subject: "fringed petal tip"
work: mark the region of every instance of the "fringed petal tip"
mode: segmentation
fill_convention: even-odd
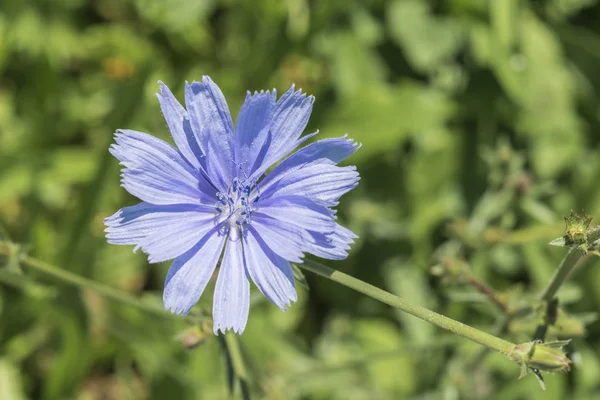
[[[159,93],[155,93],[158,94],[164,95],[168,94],[171,94],[172,92],[169,88],[162,80],[158,80],[157,82],[159,86]]]
[[[274,88],[271,90],[259,90],[261,91],[254,90],[254,92],[250,91],[252,90],[247,90],[247,98],[249,97],[266,95],[271,96],[276,96],[276,89]]]
[[[214,335],[218,336],[220,335],[224,335],[229,331],[231,331],[236,334],[240,335],[244,332],[245,328],[245,325],[241,327],[225,326],[214,324],[213,327],[213,331]]]
[[[216,83],[207,75],[203,75],[201,81],[198,81],[194,80],[190,83],[186,79],[185,84],[186,86],[205,85],[211,87],[213,87],[220,91],[220,89]]]
[[[281,98],[284,98],[286,94],[294,95],[295,96],[299,97],[303,97],[310,101],[312,105],[315,99],[314,95],[310,95],[303,91],[303,89],[301,88],[296,89],[296,87],[295,83],[292,83],[290,87],[286,92]]]
[[[339,139],[345,139],[350,143],[357,149],[361,147],[363,143],[355,141],[355,139],[349,137],[348,133],[346,133]]]
[[[160,99],[163,98],[167,96],[167,93],[171,93],[170,89],[168,87],[163,81],[159,80],[158,79],[159,90],[160,91],[154,94]]]
[[[191,309],[191,307],[187,308],[180,308],[174,305],[169,305],[165,304],[165,310],[170,313],[173,314],[184,316],[188,315]]]
[[[295,290],[291,292],[290,291],[288,299],[281,305],[277,307],[283,312],[286,312],[289,307],[290,307],[298,301],[297,293]]]

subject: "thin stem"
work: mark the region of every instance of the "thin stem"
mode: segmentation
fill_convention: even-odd
[[[312,272],[348,287],[384,303],[401,310],[444,329],[459,335],[497,351],[507,355],[511,354],[514,344],[432,311],[426,308],[414,305],[397,296],[338,271],[334,270],[310,260],[305,260],[303,264],[298,264],[299,267]]]
[[[242,379],[247,379],[247,375],[245,366],[240,346],[237,335],[231,333],[225,334],[225,338],[232,360],[233,367],[237,376]]]
[[[540,299],[544,301],[548,301],[552,300],[560,287],[575,267],[579,260],[586,254],[577,246],[575,246],[570,248],[568,252],[561,262],[550,282],[540,295]]]
[[[18,261],[21,268],[26,269],[36,270],[63,282],[84,289],[90,289],[105,297],[137,308],[161,317],[181,320],[181,316],[169,313],[159,306],[144,302],[140,298],[133,296],[126,292],[86,278],[29,256],[21,256]],[[6,242],[0,242],[0,255],[10,257],[15,256],[17,246]],[[194,322],[199,322],[199,316],[186,316],[185,318]]]
[[[249,381],[240,345],[239,338],[236,334],[230,332],[225,335],[225,342],[230,356],[233,369],[235,375],[239,381],[243,399],[249,399]]]
[[[440,265],[445,271],[459,283],[471,286],[485,296],[502,312],[506,314],[509,310],[506,302],[501,299],[493,288],[489,286],[475,276],[467,265],[462,263],[458,264],[458,261],[452,258],[442,260]],[[439,274],[438,272],[434,272],[435,275]]]
[[[466,276],[466,282],[475,288],[481,293],[488,297],[489,300],[495,305],[504,313],[508,313],[508,308],[506,304],[500,299],[494,290],[483,282],[478,279],[470,274]]]

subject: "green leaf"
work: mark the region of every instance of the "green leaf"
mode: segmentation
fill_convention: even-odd
[[[462,30],[457,22],[448,17],[438,17],[433,15],[426,2],[418,0],[397,0],[389,4],[387,15],[387,23],[391,36],[403,49],[412,66],[419,71],[430,72],[447,62],[456,54],[463,42]]]
[[[324,36],[316,43],[321,52],[328,56],[331,60],[332,76],[332,82],[343,97],[352,100],[365,89],[372,85],[378,85],[384,80],[387,68],[386,67],[373,49],[357,40],[353,35],[345,33],[337,33],[332,35]]]
[[[567,245],[567,241],[568,237],[567,236],[563,236],[555,239],[548,243],[552,246],[562,247],[566,247]]]
[[[347,134],[364,145],[352,158],[356,163],[372,155],[395,148],[412,135],[421,136],[426,131],[440,129],[447,121],[454,112],[456,105],[443,93],[415,81],[405,80],[394,86],[388,86],[377,84],[362,86],[356,94],[348,98],[344,98],[338,105],[330,110],[326,120],[321,127],[322,132],[331,137],[336,137]],[[391,157],[396,153],[390,152]]]

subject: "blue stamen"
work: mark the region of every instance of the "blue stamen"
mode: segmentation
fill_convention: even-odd
[[[218,203],[214,205],[218,215],[216,220],[218,224],[239,226],[240,227],[249,223],[251,214],[253,210],[251,204],[257,201],[256,199],[250,200],[256,181],[244,183],[236,177],[226,191],[217,193]]]

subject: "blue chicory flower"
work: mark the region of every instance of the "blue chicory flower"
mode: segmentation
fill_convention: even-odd
[[[335,165],[355,152],[359,146],[345,137],[320,140],[304,147],[287,157],[267,174],[268,169],[316,133],[300,137],[308,122],[314,98],[292,88],[276,101],[276,91],[248,93],[234,128],[225,98],[216,84],[208,76],[185,87],[185,108],[178,102],[166,85],[161,83],[158,99],[169,129],[177,148],[148,134],[130,130],[119,130],[110,151],[122,164],[122,187],[143,202],[122,209],[105,219],[107,241],[114,244],[132,245],[148,254],[150,263],[174,259],[166,278],[163,300],[166,310],[185,315],[199,299],[221,259],[213,300],[214,334],[230,329],[239,334],[245,329],[249,311],[250,278],[269,300],[283,310],[297,299],[290,262],[301,263],[305,252],[327,259],[344,259],[356,235],[336,223],[334,207],[340,197],[358,184],[359,176],[354,166],[340,167]]]

